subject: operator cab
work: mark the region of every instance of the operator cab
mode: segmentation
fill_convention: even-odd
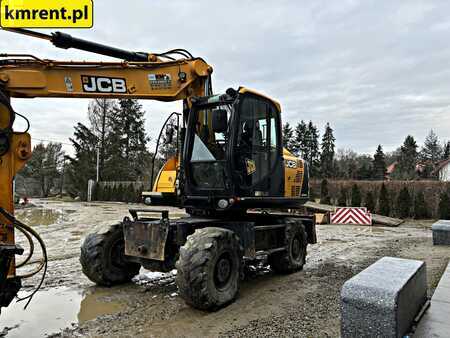
[[[262,95],[241,87],[238,91],[229,88],[225,94],[193,99],[193,106],[189,116],[183,156],[183,164],[185,172],[184,193],[184,207],[223,209],[255,207],[265,203],[273,204],[274,199],[284,197],[284,169],[280,113],[280,104]]]

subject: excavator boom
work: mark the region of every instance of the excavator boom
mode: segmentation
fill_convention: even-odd
[[[50,35],[23,29],[8,29],[14,32],[50,41],[57,47],[66,49],[72,48],[120,59],[120,62],[99,62],[44,60],[28,54],[0,54],[0,276],[0,307],[8,306],[19,290],[21,277],[16,274],[15,255],[23,253],[23,249],[15,244],[14,229],[27,233],[29,238],[35,236],[42,245],[41,238],[32,230],[14,218],[13,187],[13,178],[31,156],[31,138],[27,132],[15,132],[13,127],[16,114],[10,103],[10,98],[58,97],[63,98],[113,98],[146,99],[165,101],[184,100],[186,110],[192,105],[191,98],[211,94],[211,78],[212,68],[202,58],[195,58],[188,52],[182,49],[175,49],[164,53],[156,54],[128,51],[73,37],[65,33],[55,32]]]
[[[205,95],[205,85],[212,71],[211,67],[200,58],[175,60],[164,62],[86,62],[43,60],[29,57],[18,58],[13,55],[2,54],[3,58],[0,62],[0,90],[10,97],[37,97],[110,98],[125,98],[148,99],[167,101],[183,100],[191,97]]]

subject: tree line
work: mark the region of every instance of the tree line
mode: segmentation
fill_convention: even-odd
[[[99,168],[98,172],[100,181],[139,181],[149,180],[152,154],[146,149],[150,139],[146,133],[144,125],[145,121],[142,106],[137,100],[129,99],[112,100],[108,99],[95,99],[90,102],[88,109],[88,124],[78,123],[74,126],[74,133],[70,140],[74,150],[74,154],[69,156],[63,152],[61,143],[38,144],[34,146],[32,159],[28,162],[20,174],[22,180],[30,178],[39,183],[41,196],[46,197],[52,192],[64,190],[71,195],[86,199],[88,180],[97,178],[97,156]]]
[[[317,178],[363,180],[383,180],[387,178],[399,180],[426,179],[436,179],[435,167],[439,162],[450,158],[450,141],[441,142],[432,129],[429,133],[421,149],[412,135],[408,135],[401,146],[391,153],[385,153],[381,144],[377,146],[373,155],[359,154],[350,149],[336,149],[334,131],[328,122],[325,126],[321,139],[318,128],[312,121],[306,122],[302,120],[294,127],[287,123],[283,124],[283,146],[295,155],[303,158],[309,163],[311,176]],[[390,171],[387,170],[390,165]]]
[[[312,198],[320,197],[320,203],[345,207],[365,207],[371,212],[386,216],[398,217],[403,219],[407,218],[424,219],[436,217],[443,219],[450,219],[450,186],[441,186],[438,190],[433,192],[436,196],[436,202],[429,201],[426,197],[423,189],[414,189],[405,184],[401,184],[398,188],[392,187],[388,188],[388,183],[382,183],[380,187],[363,185],[367,182],[357,184],[343,185],[332,194],[329,188],[329,183],[327,179],[322,179],[320,183],[320,196],[315,196],[314,192]],[[365,192],[359,188],[361,184],[366,187]]]
[[[74,126],[74,134],[70,141],[74,149],[74,154],[70,156],[63,153],[61,143],[37,144],[33,150],[33,156],[16,180],[33,179],[39,190],[40,195],[46,197],[52,192],[64,190],[73,196],[79,196],[85,200],[87,189],[87,180],[96,178],[97,155],[99,160],[99,181],[149,181],[153,155],[147,149],[150,140],[144,128],[144,112],[137,100],[127,99],[116,100],[104,99],[96,99],[90,102],[88,109],[88,124],[78,123]],[[431,130],[420,150],[413,136],[408,135],[401,146],[391,153],[385,153],[381,144],[377,146],[373,155],[359,154],[352,150],[336,149],[334,131],[328,122],[321,138],[318,127],[311,121],[306,122],[302,120],[293,127],[288,123],[283,124],[283,145],[291,152],[309,162],[311,177],[316,178],[362,180],[385,180],[388,174],[390,179],[406,180],[435,178],[434,166],[441,160],[450,158],[450,141],[441,142],[436,134]],[[159,151],[161,157],[166,158],[174,154],[177,135],[175,130],[175,135],[163,135],[163,141]],[[387,173],[387,165],[393,165],[394,171]],[[157,160],[156,171],[161,165],[161,160]],[[171,126],[175,126],[175,121],[170,121]]]

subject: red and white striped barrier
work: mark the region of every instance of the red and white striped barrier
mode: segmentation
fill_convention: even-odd
[[[331,224],[346,224],[367,225],[372,225],[372,217],[371,213],[367,211],[367,208],[363,207],[339,207],[341,208],[336,208],[335,212],[331,213]]]

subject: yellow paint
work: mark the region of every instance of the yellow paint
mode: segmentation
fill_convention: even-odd
[[[280,113],[281,111],[281,106],[279,102],[267,96],[249,88],[242,87],[239,89],[239,93],[243,94],[248,93],[250,93],[264,98],[267,99],[273,103],[277,108]]]
[[[285,167],[285,197],[300,197],[301,192],[301,188],[303,184],[304,176],[304,161],[296,157],[286,149],[283,149],[283,156]]]
[[[0,5],[0,25],[4,28],[91,28],[93,25],[93,0],[87,0],[1,0]]]
[[[178,157],[173,157],[168,159],[164,165],[161,169],[157,177],[153,187],[153,192],[170,193],[175,193],[176,189],[175,182],[176,184],[177,173],[179,168],[178,163]]]
[[[0,206],[12,214],[14,213],[13,190],[13,179],[17,172],[24,166],[26,162],[31,156],[31,140],[30,135],[26,133],[27,134],[13,134],[11,138],[11,146],[9,152],[0,158]],[[14,229],[9,221],[0,215],[0,242],[10,244],[14,244]],[[14,276],[15,272],[15,263],[13,262],[10,268],[9,276]]]

